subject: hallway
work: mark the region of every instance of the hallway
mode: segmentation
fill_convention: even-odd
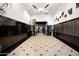
[[[10,56],[79,56],[79,3],[0,3],[0,56],[7,56],[5,55]]]
[[[79,53],[70,47],[59,40],[54,37],[45,35],[41,33],[39,33],[35,36],[32,36],[27,40],[20,45],[10,53],[9,52],[8,56],[79,56]]]

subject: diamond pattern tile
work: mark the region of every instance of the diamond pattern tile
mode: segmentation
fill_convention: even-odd
[[[62,42],[56,38],[52,36],[48,36],[41,33],[40,33],[35,36],[30,37],[29,39],[24,42],[16,48],[10,53],[9,52],[8,56],[79,56],[79,52],[76,51],[67,45]]]

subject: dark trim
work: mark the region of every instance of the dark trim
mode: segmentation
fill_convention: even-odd
[[[69,39],[68,37],[64,38],[66,37],[58,36],[61,34],[58,35],[52,35],[55,37],[62,41],[62,42],[66,44],[72,48],[79,52],[79,46],[75,45],[74,44],[69,42],[70,41],[65,40],[66,38]],[[64,36],[69,36],[67,35],[66,35],[62,34]],[[73,38],[72,35],[71,37]],[[77,37],[76,36],[76,38],[77,38]],[[78,38],[79,38],[79,37],[78,36]]]
[[[47,21],[41,22],[42,21],[38,22],[34,22],[37,24],[47,24]]]
[[[68,22],[79,19],[79,17],[75,18],[74,18],[70,20],[62,22],[63,23],[54,24],[56,25]]]
[[[69,34],[65,33],[57,32],[64,35],[72,36],[71,37],[79,38],[78,35]]]
[[[29,25],[31,24],[27,24],[17,20],[11,18],[1,15],[0,14],[0,18],[3,17],[9,20],[13,20],[20,23],[28,25]]]
[[[66,44],[72,48],[79,52],[79,47],[73,44],[69,43],[69,42],[64,40],[60,38],[55,36],[57,38],[62,41],[62,42]]]

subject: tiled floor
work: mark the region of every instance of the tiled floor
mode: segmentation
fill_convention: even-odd
[[[79,56],[79,52],[76,51],[70,47],[59,40],[54,37],[50,36],[47,36],[41,33],[37,34],[39,35],[33,36],[27,40],[15,49],[10,53],[9,52],[8,56]]]

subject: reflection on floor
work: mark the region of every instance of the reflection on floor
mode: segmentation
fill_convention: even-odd
[[[54,37],[50,36],[47,36],[41,33],[37,34],[39,35],[33,36],[27,40],[15,49],[10,53],[9,52],[8,56],[79,56],[79,53],[70,47],[59,40]]]

